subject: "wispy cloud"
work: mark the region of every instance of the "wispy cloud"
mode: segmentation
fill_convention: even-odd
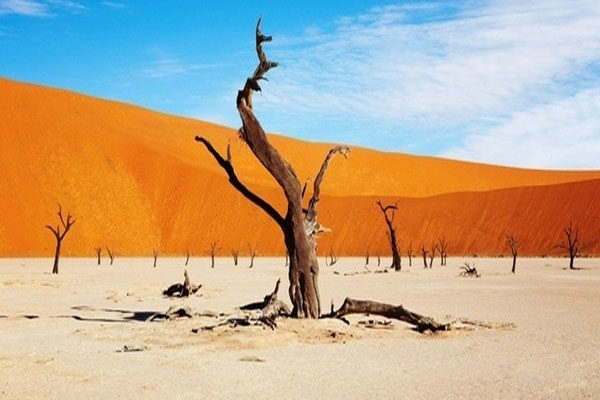
[[[100,3],[104,6],[115,9],[120,9],[125,8],[125,4],[116,2],[108,1],[103,1]]]
[[[49,12],[48,7],[44,4],[40,2],[31,0],[0,0],[0,16],[13,14],[17,15],[21,15],[35,17],[41,17],[48,16]]]
[[[490,1],[474,8],[452,3],[420,3],[375,8],[363,15],[341,18],[332,29],[318,29],[303,42],[301,38],[285,38],[284,44],[277,44],[278,37],[267,51],[271,59],[282,62],[280,68],[274,70],[269,88],[257,100],[267,110],[286,114],[371,120],[397,130],[427,129],[429,133],[443,138],[446,130],[464,126],[466,133],[478,128],[492,137],[518,121],[539,119],[540,110],[551,109],[557,104],[577,102],[572,112],[589,110],[580,103],[594,101],[594,89],[600,75],[596,70],[588,82],[579,79],[600,61],[600,2],[593,0],[503,1]],[[487,154],[483,141],[479,140],[477,159],[544,166],[600,165],[599,157],[570,162],[564,147],[553,150],[561,156],[548,155],[533,162],[495,159],[492,148]],[[473,151],[467,151],[470,136],[463,151],[459,146],[442,153],[475,157]],[[598,124],[586,124],[587,129],[595,129],[592,136],[582,136],[580,140],[599,140]],[[557,118],[545,124],[547,130],[559,131],[563,120]],[[594,121],[600,117],[589,114],[580,116]],[[407,143],[397,143],[396,147],[406,147]]]
[[[195,71],[210,69],[224,66],[224,63],[205,63],[189,62],[155,47],[151,47],[148,51],[154,58],[149,65],[143,68],[141,72],[141,76],[148,78],[155,78],[157,79],[173,77],[180,75],[191,73]]]

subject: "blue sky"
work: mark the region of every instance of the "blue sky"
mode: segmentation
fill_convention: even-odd
[[[342,142],[386,150],[435,155],[509,165],[548,168],[600,168],[600,2],[596,0],[407,1],[403,2],[324,1],[177,1],[0,0],[0,76],[54,86],[141,105],[170,113],[209,120],[234,127],[239,125],[234,95],[257,64],[252,33],[258,16],[264,16],[263,31],[275,37],[265,48],[269,58],[282,64],[271,72],[254,104],[264,129],[309,140]]]

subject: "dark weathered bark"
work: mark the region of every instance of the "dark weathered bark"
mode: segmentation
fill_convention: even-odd
[[[412,250],[412,242],[410,242],[408,248],[409,268],[410,267],[412,267],[412,255],[413,257]]]
[[[438,247],[440,254],[441,267],[446,265],[447,251],[447,242],[445,236],[441,236],[443,237],[438,238]]]
[[[238,264],[239,251],[237,250],[232,249],[231,251],[233,260],[234,262],[234,266],[237,266]]]
[[[114,255],[108,247],[106,249],[109,256],[110,262],[111,267],[113,264],[114,259]]]
[[[430,256],[429,268],[432,268],[434,258],[435,258],[436,247],[435,244],[433,244],[431,249]]]
[[[75,223],[75,219],[71,216],[70,211],[67,215],[66,219],[63,217],[61,205],[59,204],[59,209],[57,214],[60,221],[60,225],[57,224],[56,228],[46,224],[46,228],[50,230],[54,235],[56,240],[56,244],[54,260],[52,272],[54,274],[59,274],[59,261],[62,243],[62,242],[74,223]],[[61,234],[61,224],[64,231]]]
[[[157,249],[153,249],[153,256],[154,262],[153,261],[153,266],[155,269],[157,265],[158,251]]]
[[[185,266],[187,266],[189,262],[190,256],[189,250],[186,249],[186,257]]]
[[[97,265],[100,266],[101,264],[101,248],[96,248],[97,258]]]
[[[511,252],[513,258],[511,272],[514,274],[516,271],[516,261],[518,253],[519,244],[515,238],[515,237],[511,235],[507,235],[506,237],[507,245],[508,245]]]
[[[425,249],[424,244],[422,244],[421,252],[423,259],[424,264],[424,268],[428,268],[427,259],[428,250]]]
[[[459,276],[463,276],[474,277],[479,278],[480,276],[474,264],[471,266],[468,262],[464,262],[466,263],[460,268],[460,271]]]
[[[575,270],[574,263],[574,259],[577,257],[584,246],[582,244],[579,237],[579,228],[577,227],[573,228],[572,221],[563,231],[565,238],[557,247],[564,249],[568,251],[570,260],[569,265],[569,270]]]
[[[250,263],[248,268],[253,268],[254,262],[254,260],[257,254],[257,250],[258,251],[256,247],[250,245],[250,243],[248,243],[249,253],[250,259]]]
[[[401,261],[400,254],[398,250],[397,242],[396,237],[396,229],[393,224],[395,217],[395,213],[397,209],[397,202],[392,205],[388,205],[384,206],[379,199],[376,203],[379,207],[384,217],[388,230],[388,238],[390,245],[392,253],[392,261],[391,268],[393,268],[397,271],[401,271]]]
[[[377,264],[379,268],[381,262],[381,258],[379,254],[377,256]]]
[[[286,249],[285,256],[285,266],[287,267],[289,263],[289,255]]]
[[[282,189],[287,201],[287,210],[284,217],[267,202],[252,192],[240,182],[234,170],[229,150],[226,159],[221,156],[207,139],[197,136],[196,140],[202,143],[228,175],[229,181],[238,191],[268,214],[282,230],[286,247],[289,255],[289,294],[293,305],[292,316],[302,318],[317,318],[320,314],[320,303],[318,285],[319,268],[316,255],[317,235],[325,230],[317,221],[317,204],[319,200],[321,182],[331,159],[337,152],[348,156],[349,150],[346,146],[335,146],[327,155],[313,183],[313,194],[305,210],[302,206],[302,190],[296,174],[292,167],[270,143],[253,111],[252,98],[253,91],[261,91],[259,81],[265,79],[265,74],[278,64],[268,60],[261,46],[272,38],[261,33],[259,20],[256,27],[256,49],[259,61],[252,77],[248,78],[242,90],[238,92],[236,103],[243,125],[238,132],[255,156],[274,178]]]
[[[163,294],[170,297],[187,297],[191,295],[196,293],[203,285],[192,285],[188,275],[187,270],[184,270],[184,280],[183,284],[179,283],[174,284],[170,286],[170,287],[163,291]]]
[[[213,242],[212,244],[211,242],[211,247],[209,251],[209,252],[211,259],[211,268],[214,268],[215,264],[215,257],[216,253],[221,249],[218,247],[217,246],[217,242]]]
[[[369,249],[366,250],[365,261],[365,265],[368,265],[369,264],[369,260],[370,256]]]

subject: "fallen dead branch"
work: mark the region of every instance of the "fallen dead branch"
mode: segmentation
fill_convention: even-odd
[[[163,294],[169,297],[187,297],[196,293],[203,285],[191,285],[188,274],[186,269],[184,272],[184,280],[183,284],[179,283],[173,284],[167,289],[163,291]]]
[[[465,263],[460,269],[459,276],[462,277],[473,277],[478,278],[482,275],[480,275],[475,267],[475,265],[471,266],[469,263],[465,262]]]

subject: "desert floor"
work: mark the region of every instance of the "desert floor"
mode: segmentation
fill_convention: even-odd
[[[337,320],[302,321],[280,320],[277,330],[260,327],[222,327],[194,334],[191,330],[204,322],[194,319],[154,322],[139,321],[149,312],[165,311],[172,305],[188,305],[194,310],[230,311],[240,305],[261,299],[273,289],[276,278],[282,277],[281,298],[287,301],[287,274],[283,259],[257,258],[254,269],[248,269],[248,259],[241,257],[239,267],[233,267],[231,258],[218,259],[213,270],[207,258],[192,258],[187,268],[192,282],[204,284],[197,296],[187,299],[167,299],[160,292],[170,284],[183,281],[183,258],[159,258],[155,270],[150,258],[116,258],[113,266],[96,266],[96,259],[63,259],[59,276],[50,275],[51,259],[0,259],[0,398],[166,398],[229,398],[233,397],[268,398],[459,398],[469,397],[600,398],[600,261],[596,259],[577,259],[578,271],[566,271],[567,259],[519,259],[516,276],[509,273],[511,259],[449,259],[447,267],[422,268],[422,260],[416,259],[400,273],[343,275],[352,271],[363,271],[364,259],[342,258],[333,266],[321,266],[320,284],[322,300],[328,310],[332,299],[337,308],[346,296],[401,304],[413,311],[440,318],[448,315],[515,323],[516,329],[459,331],[433,335],[421,335],[402,322],[394,321],[389,329],[370,329],[358,323],[373,317],[350,316],[351,326]],[[458,268],[465,261],[474,261],[482,276],[478,279],[458,277]],[[124,352],[124,345],[143,351]],[[371,258],[370,269],[376,269],[376,260]]]

